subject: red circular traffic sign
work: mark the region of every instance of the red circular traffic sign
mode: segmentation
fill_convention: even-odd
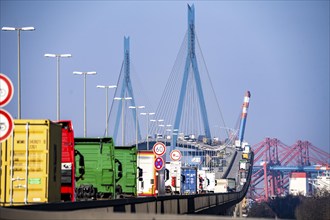
[[[166,146],[161,142],[156,142],[153,147],[153,150],[154,154],[158,155],[156,156],[161,156],[165,154],[166,150]]]
[[[14,90],[13,85],[10,79],[5,75],[1,73],[0,74],[0,107],[3,107],[8,104],[11,100],[13,96]]]
[[[157,157],[154,162],[154,166],[157,171],[161,170],[164,166],[164,161],[162,157]]]
[[[171,159],[174,161],[179,161],[180,160],[182,156],[180,151],[178,150],[172,150],[170,154]]]
[[[2,109],[0,109],[0,142],[4,141],[5,140],[10,136],[13,131],[13,120],[10,114],[6,111]]]

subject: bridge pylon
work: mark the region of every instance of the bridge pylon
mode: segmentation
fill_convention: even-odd
[[[125,134],[129,126],[125,125],[128,123],[126,119],[128,118],[128,114],[132,114],[132,119],[136,118],[137,111],[132,110],[128,110],[128,106],[136,106],[135,101],[130,73],[131,60],[130,59],[130,37],[124,37],[124,58],[121,69],[117,84],[117,88],[115,94],[115,99],[119,101],[117,103],[118,108],[115,110],[116,114],[114,117],[115,123],[113,127],[113,137],[117,146],[119,143],[123,146],[127,144]],[[136,126],[136,120],[131,120],[134,121],[134,125],[137,129],[138,135],[138,140],[141,140],[141,136],[140,129],[138,123]],[[121,132],[122,138],[118,137],[118,132]],[[111,108],[110,117],[114,104],[114,100]],[[121,143],[117,139],[122,140]],[[121,129],[118,128],[121,127]]]
[[[198,65],[195,52],[195,12],[194,5],[188,5],[188,42],[187,40],[188,46],[188,52],[186,57],[185,64],[184,73],[180,93],[177,110],[175,118],[174,127],[172,127],[176,130],[180,130],[180,123],[182,116],[183,104],[186,97],[187,84],[188,80],[189,74],[192,73],[196,84],[197,93],[197,97],[199,101],[199,107],[201,115],[203,122],[205,137],[209,139],[211,138],[211,134],[209,126],[208,117],[204,97],[201,81]],[[173,135],[171,144],[172,148],[176,148],[177,136]]]

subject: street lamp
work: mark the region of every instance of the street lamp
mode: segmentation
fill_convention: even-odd
[[[87,130],[86,123],[87,123],[86,120],[86,75],[96,75],[96,72],[94,71],[88,72],[84,72],[74,71],[73,74],[76,75],[83,75],[84,77],[84,137],[86,137]]]
[[[2,27],[2,31],[17,31],[18,37],[18,114],[17,118],[20,119],[21,117],[21,82],[20,77],[21,79],[20,68],[20,32],[23,31],[33,31],[36,29],[33,27],[22,27],[18,28],[12,27]]]
[[[135,109],[136,111],[136,119],[135,123],[136,127],[135,125],[136,133],[136,147],[138,150],[138,111],[137,113],[138,109],[142,109],[146,107],[144,106],[129,106],[130,109]]]
[[[153,122],[157,122],[156,129],[156,143],[158,140],[158,127],[162,125],[159,125],[159,122],[163,122],[164,120],[165,119],[161,119],[155,120],[153,119],[149,121]]]
[[[140,113],[140,115],[146,115],[147,117],[147,133],[146,131],[147,135],[147,150],[149,150],[149,117],[150,115],[154,115],[156,113],[152,112],[152,113],[147,112],[143,112],[145,113]]]
[[[114,100],[121,100],[122,102],[122,146],[125,146],[125,138],[124,131],[125,133],[124,122],[125,124],[124,117],[125,119],[124,112],[124,104],[125,100],[130,100],[133,98],[131,97],[115,97]]]
[[[171,133],[172,131],[173,130],[169,128],[173,126],[170,124],[168,124],[166,125],[167,129],[165,130],[165,147],[166,145],[167,137],[171,135],[167,135],[167,134],[166,131],[167,132]]]
[[[111,88],[115,88],[118,86],[114,85],[105,86],[103,85],[97,85],[96,87],[98,88],[102,88],[106,90],[106,132],[105,136],[107,137],[108,135],[108,89]]]
[[[61,120],[60,119],[60,58],[69,58],[73,55],[69,54],[44,54],[45,57],[56,58],[57,60],[57,121]]]

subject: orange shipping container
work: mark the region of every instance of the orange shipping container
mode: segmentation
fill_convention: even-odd
[[[1,168],[0,173],[1,177],[0,182],[0,204],[3,206],[32,204],[37,203],[56,202],[60,201],[61,197],[60,193],[61,179],[61,149],[62,139],[61,126],[48,120],[14,120],[14,130],[12,135],[5,141],[0,144],[1,148],[0,159]]]

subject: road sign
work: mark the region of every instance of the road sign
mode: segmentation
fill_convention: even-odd
[[[174,161],[179,161],[180,160],[182,156],[180,151],[178,150],[172,150],[170,154],[171,159]]]
[[[154,162],[154,165],[155,169],[159,171],[160,170],[164,167],[164,161],[162,157],[157,157]]]
[[[13,96],[14,90],[13,85],[10,79],[5,75],[1,73],[0,74],[0,107],[3,107],[9,103]]]
[[[156,156],[161,156],[165,154],[166,150],[166,146],[161,142],[156,142],[153,147],[153,150],[154,154],[158,155]]]
[[[12,134],[13,128],[13,120],[10,114],[6,111],[2,109],[0,109],[0,142],[4,141],[5,140]]]

